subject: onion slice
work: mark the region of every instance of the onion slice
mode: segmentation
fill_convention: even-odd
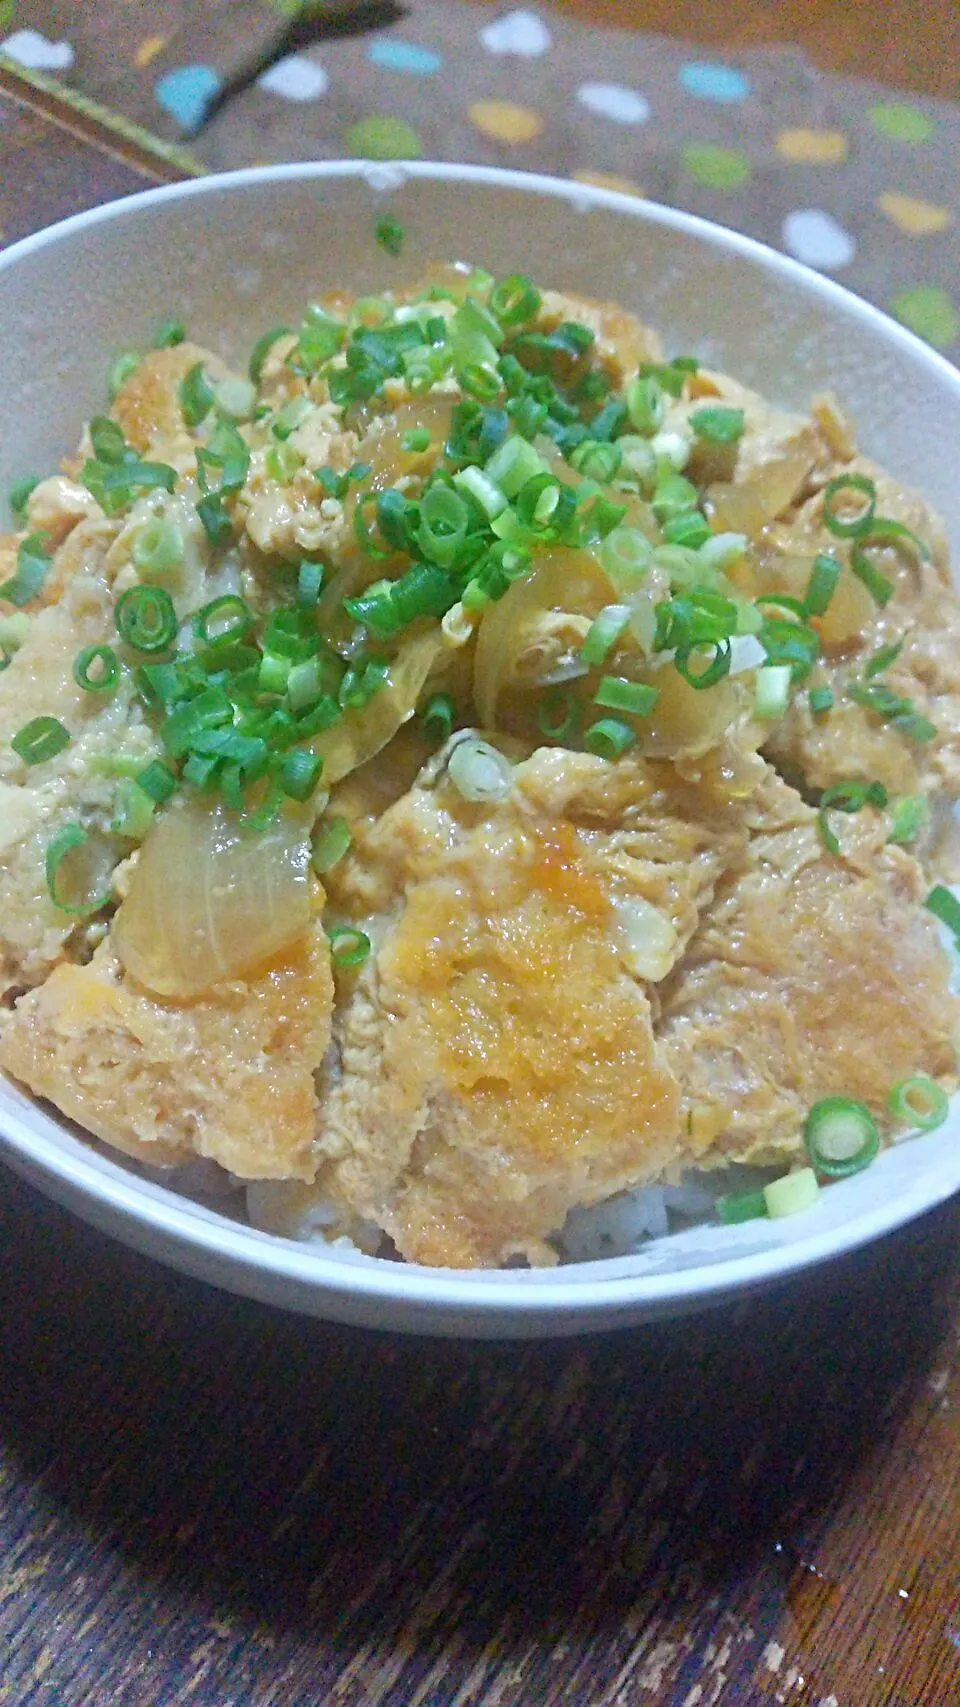
[[[124,968],[145,988],[160,996],[183,999],[199,996],[220,982],[238,978],[277,955],[305,932],[310,921],[309,826],[304,810],[286,810],[263,832],[245,828],[218,803],[185,799],[167,811],[147,834],[125,899],[115,919],[111,939]]]

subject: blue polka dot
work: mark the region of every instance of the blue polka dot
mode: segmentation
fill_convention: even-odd
[[[213,100],[221,88],[221,80],[212,67],[204,64],[194,64],[178,67],[165,74],[155,85],[154,93],[159,105],[171,115],[184,131],[191,132],[199,129]]]
[[[381,38],[370,44],[367,55],[371,61],[382,68],[414,76],[426,76],[434,73],[441,67],[441,56],[432,50],[404,41],[387,38]]]
[[[716,62],[692,62],[683,66],[679,73],[679,82],[687,92],[699,98],[723,104],[734,103],[744,99],[750,93],[750,83],[746,76],[734,67]]]

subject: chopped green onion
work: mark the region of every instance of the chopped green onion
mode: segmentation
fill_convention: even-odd
[[[510,499],[515,498],[524,486],[532,479],[545,472],[543,460],[533,446],[524,438],[518,435],[506,439],[493,453],[486,462],[484,471],[489,479]]]
[[[261,336],[254,344],[249,363],[249,377],[254,384],[259,384],[261,378],[263,366],[271,348],[281,337],[290,336],[290,328],[283,326],[275,326]]]
[[[745,415],[742,409],[719,404],[705,406],[690,414],[690,425],[697,437],[711,444],[726,445],[737,442],[743,435],[745,428]]]
[[[618,718],[604,718],[598,720],[588,727],[584,733],[584,744],[587,750],[595,755],[611,760],[615,759],[636,742],[636,735],[633,729]]]
[[[821,793],[818,815],[818,829],[824,846],[833,854],[840,854],[840,843],[829,822],[828,811],[835,810],[850,814],[857,812],[869,804],[882,809],[888,804],[888,794],[884,785],[877,780],[868,783],[851,781],[832,784]]]
[[[454,486],[474,498],[489,519],[493,519],[502,513],[507,507],[508,501],[504,493],[489,477],[484,471],[475,466],[470,466],[457,472],[453,477]]]
[[[107,385],[108,399],[113,402],[122,386],[126,381],[136,370],[140,364],[141,357],[137,352],[131,351],[120,352],[108,368]]]
[[[426,557],[443,568],[449,568],[465,539],[470,519],[468,508],[462,497],[450,488],[438,485],[430,487],[424,495],[420,508],[419,542]]]
[[[98,693],[111,693],[119,681],[120,666],[113,648],[108,645],[101,644],[83,647],[75,658],[73,670],[75,681],[84,691]]]
[[[192,620],[193,633],[203,646],[212,650],[235,644],[245,637],[253,626],[253,615],[245,600],[237,594],[225,594],[214,599],[197,611]]]
[[[929,805],[924,795],[918,794],[903,797],[894,804],[892,812],[891,829],[888,842],[898,845],[907,845],[916,839],[927,827],[930,817]]]
[[[819,714],[828,711],[832,708],[834,700],[832,689],[827,685],[819,685],[810,689],[808,696],[810,709],[813,714]]]
[[[279,774],[284,793],[299,802],[306,802],[314,792],[318,784],[324,761],[320,755],[302,748],[295,748],[284,755]]]
[[[177,789],[177,779],[164,764],[154,759],[134,778],[142,791],[158,804],[163,804]]]
[[[307,560],[301,560],[298,572],[298,602],[304,606],[311,606],[316,603],[324,585],[325,573],[324,565]]]
[[[346,327],[317,306],[312,305],[300,327],[295,351],[296,365],[307,374],[314,373],[337,353],[345,343]],[[339,377],[348,383],[356,380],[355,395],[359,398],[371,395],[381,387],[379,372],[371,385],[366,384],[367,369],[351,370],[348,358],[348,370]],[[356,333],[352,345],[361,355],[365,347],[364,340],[377,334]],[[330,377],[330,392],[333,399],[333,376]]]
[[[65,900],[60,890],[61,867],[71,852],[88,843],[88,833],[78,824],[72,823],[64,826],[53,836],[46,849],[45,862],[46,883],[50,897],[56,907],[69,916],[82,919],[90,916],[99,911],[109,900],[109,893],[86,902],[72,903]]]
[[[604,607],[593,621],[581,645],[579,658],[590,667],[600,666],[629,623],[631,612],[629,605],[615,604]]]
[[[646,581],[653,558],[653,548],[646,536],[637,528],[626,526],[618,526],[605,537],[600,548],[600,560],[616,589],[621,594],[631,593],[639,589]]]
[[[29,498],[40,483],[40,477],[26,476],[14,483],[9,492],[8,497],[9,506],[15,517],[21,519],[25,513]]]
[[[110,825],[111,832],[138,842],[143,840],[149,828],[155,812],[155,803],[134,780],[125,779],[119,783],[116,791],[114,817]]]
[[[870,679],[883,672],[898,658],[903,648],[904,640],[888,644],[880,648],[873,654],[864,667],[864,677]]]
[[[0,670],[6,669],[14,656],[24,644],[30,634],[31,618],[26,612],[16,611],[8,615],[0,617]]]
[[[123,640],[135,650],[151,653],[166,650],[176,638],[178,627],[176,612],[169,594],[162,587],[141,586],[128,589],[122,594],[114,608],[115,625]]]
[[[894,590],[893,584],[872,561],[867,552],[867,540],[854,546],[851,552],[850,566],[852,571],[867,589],[876,604],[883,608],[889,602]]]
[[[695,689],[704,690],[713,686],[730,672],[732,652],[730,641],[726,639],[694,647],[678,649],[675,654],[674,662],[677,670],[688,684]],[[691,658],[706,651],[712,654],[702,670],[691,669]]]
[[[368,935],[353,927],[343,925],[330,927],[327,933],[330,945],[331,956],[337,966],[344,969],[359,966],[370,954],[372,945]]]
[[[758,668],[756,677],[754,713],[759,720],[779,720],[788,708],[792,678],[792,671],[789,664],[769,664]]]
[[[513,768],[504,755],[487,742],[472,736],[464,739],[454,746],[449,757],[447,769],[450,780],[463,798],[473,803],[494,803],[504,798],[512,786]]]
[[[812,567],[803,606],[805,616],[824,615],[834,595],[841,571],[841,565],[837,559],[825,552],[816,556]]]
[[[947,927],[954,937],[957,947],[960,948],[960,903],[948,888],[942,885],[936,885],[929,893],[924,903],[925,907]]]
[[[504,326],[514,326],[530,320],[538,313],[542,303],[540,294],[530,278],[522,274],[513,274],[502,279],[493,286],[488,300],[490,310]]]
[[[429,449],[431,441],[431,434],[429,429],[425,427],[414,427],[406,431],[403,435],[401,445],[404,452],[411,453],[421,453]]]
[[[594,703],[605,708],[627,712],[634,716],[645,717],[651,712],[659,697],[659,690],[648,684],[635,682],[621,677],[603,676],[593,697]]]
[[[287,440],[294,431],[303,423],[313,410],[313,405],[306,395],[298,395],[289,399],[275,415],[271,428],[272,436],[281,442]]]
[[[668,544],[681,546],[696,551],[710,540],[712,534],[705,518],[699,511],[690,510],[667,518],[662,527],[664,541]]]
[[[875,483],[866,475],[853,473],[839,476],[830,480],[824,490],[823,507],[823,521],[828,530],[839,538],[858,538],[869,532],[875,514],[877,497]],[[840,512],[838,501],[851,495],[863,501],[853,515],[845,515]]]
[[[293,479],[303,466],[303,457],[291,444],[284,442],[269,445],[265,458],[265,472],[269,478],[283,484],[287,484]]]
[[[917,713],[912,699],[898,694],[884,683],[874,681],[868,684],[848,683],[847,692],[849,697],[873,712],[884,721],[892,723],[906,738],[921,743],[932,740],[936,734],[936,727],[930,720]]]
[[[501,380],[493,367],[481,362],[465,364],[457,373],[457,382],[462,390],[468,395],[486,403],[492,402],[501,390]]]
[[[134,565],[142,575],[164,577],[182,564],[184,553],[184,543],[181,529],[171,520],[160,516],[147,519],[136,532],[131,553]]]
[[[448,738],[452,730],[456,709],[452,696],[446,693],[438,692],[431,696],[421,714],[421,725],[426,736],[434,745],[439,746]]]
[[[577,724],[579,716],[579,707],[574,695],[558,687],[545,695],[540,700],[537,715],[539,730],[549,739],[562,742],[572,733]]]
[[[877,544],[891,545],[898,549],[908,544],[924,562],[930,562],[931,554],[929,547],[914,531],[904,524],[891,518],[875,516],[867,536],[860,542],[865,545]]]
[[[46,532],[35,532],[26,536],[17,547],[16,573],[0,585],[0,597],[20,608],[30,602],[40,593],[53,558],[45,549]]]
[[[638,433],[646,437],[652,436],[662,424],[665,408],[663,391],[658,379],[652,373],[631,380],[626,391],[626,403],[631,422]]]
[[[390,216],[384,215],[377,220],[375,227],[375,236],[377,244],[393,257],[398,257],[401,253],[405,238],[404,227],[396,220]]]
[[[772,1219],[784,1218],[807,1210],[815,1204],[819,1196],[819,1186],[813,1169],[805,1168],[796,1171],[766,1185],[763,1190],[768,1216]]]
[[[195,506],[197,514],[202,523],[209,542],[215,549],[225,545],[233,538],[233,527],[230,517],[226,511],[222,494],[218,492],[205,495]]]
[[[572,449],[568,459],[573,467],[588,479],[607,484],[613,481],[619,471],[622,460],[622,452],[616,443],[587,438]]]
[[[202,361],[195,364],[189,369],[180,383],[178,393],[181,411],[185,423],[188,428],[195,428],[201,423],[212,408],[215,401],[214,391],[206,379]]]
[[[759,634],[759,640],[765,651],[767,663],[772,665],[789,664],[794,681],[802,681],[809,675],[819,654],[820,640],[815,630],[805,623],[776,618],[765,618]]]
[[[720,1220],[726,1224],[739,1224],[768,1216],[766,1200],[762,1190],[748,1192],[724,1194],[716,1200],[715,1208]]]
[[[70,734],[59,720],[51,716],[39,716],[27,722],[11,739],[11,746],[21,760],[29,766],[46,761],[56,756],[70,744]]]
[[[289,658],[264,651],[258,668],[257,685],[259,691],[266,694],[283,695],[288,689],[292,666]]]
[[[168,320],[159,327],[154,340],[154,348],[159,349],[175,347],[183,343],[186,338],[186,329],[183,323],[175,320]]]
[[[919,1074],[903,1079],[894,1085],[888,1095],[887,1108],[894,1117],[921,1131],[931,1131],[943,1124],[949,1114],[949,1098],[939,1084],[927,1075]]]
[[[844,1177],[862,1170],[872,1162],[879,1150],[880,1136],[876,1123],[868,1108],[862,1103],[846,1097],[832,1096],[817,1101],[807,1115],[803,1129],[806,1148],[812,1165],[820,1175],[832,1178]]]
[[[698,495],[696,487],[684,476],[676,473],[666,473],[659,478],[651,502],[651,506],[658,520],[663,523],[674,517],[696,508],[698,503]]]
[[[335,867],[348,851],[352,840],[351,832],[346,820],[340,816],[333,815],[324,819],[315,830],[312,842],[312,863],[315,871],[322,877]]]

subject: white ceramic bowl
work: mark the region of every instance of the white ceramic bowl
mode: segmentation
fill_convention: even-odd
[[[150,192],[86,213],[18,244],[0,256],[0,387],[6,420],[0,442],[0,489],[26,470],[53,466],[75,443],[82,420],[101,406],[107,361],[120,347],[147,342],[158,322],[176,314],[201,343],[240,355],[267,325],[285,322],[317,289],[338,284],[370,291],[416,272],[428,258],[465,257],[498,272],[528,271],[545,282],[617,300],[660,328],[671,351],[693,350],[785,405],[803,406],[814,391],[831,385],[854,411],[864,448],[905,481],[918,486],[946,517],[960,557],[960,374],[894,323],[832,283],[745,238],[678,212],[578,184],[491,169],[423,164],[395,168],[350,162],[257,169]],[[881,1236],[960,1188],[960,1119],[885,1153],[868,1172],[831,1187],[815,1210],[793,1221],[697,1230],[652,1243],[638,1256],[546,1271],[451,1272],[341,1255],[280,1240],[232,1222],[144,1180],[89,1146],[75,1130],[0,1078],[0,1145],[9,1165],[51,1196],[141,1251],[229,1289],[323,1317],[393,1329],[467,1336],[534,1336],[604,1328],[691,1310],[778,1279]],[[373,219],[387,206],[408,231],[403,262],[390,261],[372,242]]]

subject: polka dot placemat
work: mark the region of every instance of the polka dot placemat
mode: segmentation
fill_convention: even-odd
[[[341,28],[312,43],[302,0],[104,0],[95,7],[0,0],[6,52],[74,82],[163,134],[189,136],[194,151],[212,167],[356,154],[381,160],[426,157],[484,162],[557,173],[683,207],[758,237],[838,279],[878,303],[939,349],[960,360],[960,249],[958,245],[960,105],[895,92],[858,80],[822,75],[794,49],[711,54],[662,36],[582,27],[548,5],[473,5],[451,0],[411,0],[381,29]],[[314,9],[314,36],[332,12],[350,11],[345,3]]]

